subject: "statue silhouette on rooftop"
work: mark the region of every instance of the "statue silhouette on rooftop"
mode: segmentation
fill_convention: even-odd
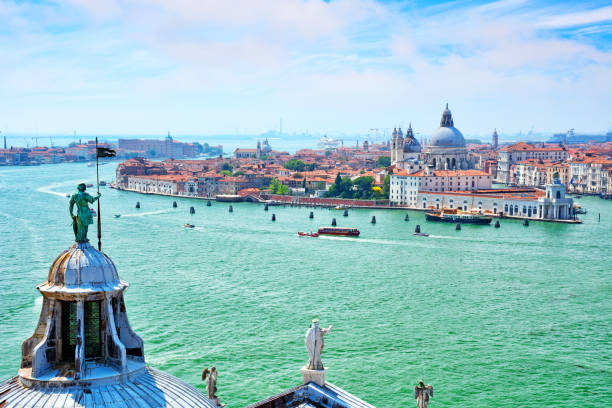
[[[76,242],[82,243],[90,241],[87,238],[88,226],[93,223],[93,218],[89,207],[89,203],[94,203],[101,195],[99,192],[95,198],[85,192],[86,188],[86,184],[82,183],[77,186],[78,192],[70,197],[69,212],[73,222],[72,224]],[[77,207],[76,215],[72,213],[75,203]]]
[[[312,326],[307,330],[305,338],[306,347],[307,347],[309,355],[309,361],[306,368],[310,370],[325,370],[321,359],[321,355],[324,345],[323,336],[331,331],[333,325],[331,325],[326,329],[320,329],[318,319],[314,319],[312,322]]]

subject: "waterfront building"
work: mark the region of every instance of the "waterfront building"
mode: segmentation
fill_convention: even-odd
[[[77,242],[58,256],[51,266],[46,281],[36,287],[43,297],[39,321],[33,335],[23,342],[21,364],[17,376],[0,383],[0,407],[7,408],[42,406],[47,407],[75,407],[126,406],[141,407],[190,407],[213,408],[219,406],[182,380],[146,365],[143,340],[130,328],[123,295],[129,284],[120,279],[114,264],[108,256],[92,247],[88,242]]]
[[[565,196],[565,186],[557,180],[552,184],[547,184],[544,190],[532,188],[518,188],[479,190],[471,192],[467,191],[432,192],[419,192],[418,201],[421,209],[439,209],[443,208],[460,209],[466,211],[476,211],[481,213],[494,215],[545,220],[570,220],[574,217],[573,210],[573,200]]]
[[[503,148],[498,151],[498,160],[497,181],[501,183],[512,184],[512,165],[530,159],[560,162],[568,158],[569,152],[565,148],[558,146],[550,146],[538,147],[524,142],[520,142]]]
[[[390,194],[389,199],[395,205],[401,205],[417,207],[419,202],[418,199],[419,192],[439,192],[459,190],[466,191],[472,191],[484,189],[490,189],[492,185],[492,178],[490,174],[479,170],[434,170],[427,166],[426,168],[414,173],[409,173],[405,170],[399,172],[390,176]]]
[[[474,164],[468,154],[464,137],[460,131],[454,127],[454,121],[447,104],[442,116],[440,123],[440,127],[433,133],[423,155],[423,160],[424,166],[430,166],[436,170],[465,170],[474,168]]]
[[[612,171],[612,159],[598,156],[584,156],[569,160],[570,175],[569,190],[576,193],[597,194],[608,195],[612,193],[610,186],[612,182],[610,179]]]

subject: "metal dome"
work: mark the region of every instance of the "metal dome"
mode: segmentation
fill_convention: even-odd
[[[18,376],[0,383],[0,406],[4,408],[23,408],[36,406],[52,408],[69,407],[81,408],[96,407],[125,408],[135,407],[144,408],[181,408],[185,407],[206,408],[216,408],[217,405],[192,386],[175,377],[147,366],[141,374],[122,382],[83,385],[64,387],[25,387]]]
[[[459,130],[454,127],[440,127],[435,131],[430,140],[429,146],[436,147],[465,147],[465,140],[462,134]]]
[[[49,271],[47,281],[39,285],[38,289],[44,293],[85,293],[107,292],[125,289],[129,283],[120,280],[115,265],[107,255],[97,250],[87,242],[83,243],[75,242],[71,247],[60,254],[53,263]]]

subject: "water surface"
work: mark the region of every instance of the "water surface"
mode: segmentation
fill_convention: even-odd
[[[215,364],[219,371],[219,396],[230,407],[241,407],[299,384],[299,370],[307,358],[303,335],[312,317],[319,317],[324,325],[335,325],[327,338],[322,360],[329,367],[328,380],[379,407],[413,407],[412,387],[420,378],[436,387],[432,407],[599,407],[612,405],[612,210],[612,202],[589,197],[579,200],[589,211],[581,226],[533,222],[525,228],[520,221],[502,220],[500,230],[489,226],[466,226],[456,232],[453,225],[428,223],[421,212],[410,212],[410,221],[404,222],[405,211],[350,210],[346,219],[339,210],[272,207],[266,213],[259,204],[237,203],[230,214],[226,202],[206,207],[206,201],[142,195],[102,188],[103,250],[113,259],[122,278],[131,284],[125,295],[130,323],[144,340],[147,363],[179,377],[205,391],[199,377],[203,368]],[[19,366],[21,342],[32,334],[43,302],[34,286],[43,281],[54,258],[73,242],[66,193],[72,192],[80,181],[95,182],[95,170],[81,163],[0,169],[0,356],[0,379],[15,375]],[[297,230],[309,231],[330,223],[333,216],[340,225],[360,228],[360,238],[298,238]],[[113,180],[115,164],[100,167],[102,180]],[[416,224],[431,237],[411,236]],[[184,229],[183,223],[196,224],[196,229]],[[189,215],[189,206],[195,206],[196,215]],[[90,233],[93,242],[96,234],[93,226]],[[378,223],[369,223],[374,214]]]

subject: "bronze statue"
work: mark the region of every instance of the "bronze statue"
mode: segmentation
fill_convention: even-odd
[[[429,402],[429,398],[433,396],[433,386],[429,384],[426,387],[421,379],[416,387],[415,385],[414,392],[415,398],[417,401],[417,408],[427,408]]]
[[[321,355],[324,345],[323,336],[331,331],[333,325],[331,325],[326,329],[320,329],[318,319],[314,319],[312,322],[312,327],[309,328],[306,333],[305,340],[309,355],[309,361],[306,368],[310,370],[325,370],[321,359]]]
[[[87,238],[88,226],[93,223],[93,218],[89,207],[89,203],[93,203],[100,198],[101,194],[99,192],[95,198],[85,192],[86,188],[86,184],[80,183],[77,188],[79,192],[73,195],[70,200],[69,208],[69,212],[73,222],[72,224],[76,242],[80,242],[81,243],[90,241]],[[75,203],[77,206],[77,211],[76,215],[73,214],[73,210]]]

